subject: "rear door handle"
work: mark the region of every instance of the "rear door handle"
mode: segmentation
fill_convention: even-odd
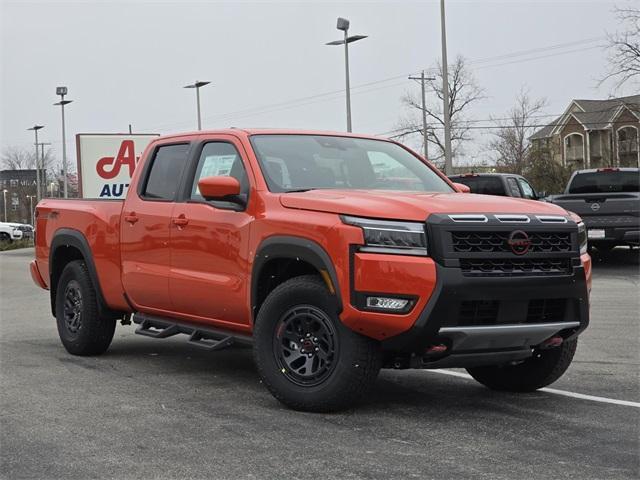
[[[135,213],[136,212],[131,212],[130,214],[126,214],[124,217],[125,221],[133,225],[134,224],[139,220],[139,219]]]
[[[177,226],[178,227],[182,227],[186,226],[189,222],[189,218],[188,220],[183,214],[178,217],[172,219],[173,224]]]

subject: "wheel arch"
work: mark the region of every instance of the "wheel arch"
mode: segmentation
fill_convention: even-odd
[[[61,274],[67,264],[75,260],[82,260],[87,267],[98,301],[98,307],[100,318],[116,318],[121,317],[123,313],[112,310],[107,305],[104,299],[91,249],[85,236],[80,231],[73,229],[63,228],[56,231],[51,242],[49,254],[50,291],[51,309],[52,313],[55,318],[55,306],[58,283]]]
[[[266,297],[276,286],[293,277],[312,273],[321,275],[331,294],[336,297],[339,314],[343,307],[338,279],[332,260],[324,248],[315,241],[301,237],[289,236],[274,236],[266,239],[258,247],[251,274],[251,303],[252,317],[254,321],[260,308]]]

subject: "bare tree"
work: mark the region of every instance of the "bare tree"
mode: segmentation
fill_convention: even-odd
[[[34,149],[28,149],[10,146],[5,148],[0,155],[0,166],[3,169],[35,169],[35,153]],[[52,173],[56,173],[55,157],[51,149],[47,149],[44,153],[44,160],[42,166],[44,171],[49,171]]]
[[[506,116],[507,120],[498,122],[499,127],[494,134],[496,138],[488,145],[496,154],[496,165],[500,170],[510,173],[523,174],[527,166],[530,143],[528,139],[536,129],[534,120],[546,104],[546,99],[531,99],[528,90],[523,88],[518,95],[515,104]]]
[[[615,11],[616,15],[621,25],[621,30],[607,36],[608,63],[609,67],[608,72],[599,82],[598,87],[610,79],[614,81],[614,91],[618,89],[628,82],[640,86],[640,7],[630,7],[626,8],[615,7]]]
[[[458,56],[449,68],[449,109],[451,121],[451,129],[452,151],[454,157],[461,152],[464,142],[471,140],[469,124],[465,119],[465,114],[470,106],[477,101],[484,98],[484,90],[478,86],[477,82],[468,68],[464,57]],[[434,79],[426,81],[427,93],[432,92],[436,93],[437,101],[428,102],[425,109],[429,125],[428,132],[428,142],[436,148],[429,151],[433,153],[429,159],[442,164],[444,159],[444,118],[443,113],[442,66],[439,61],[433,71]],[[407,93],[402,97],[402,102],[409,110],[408,114],[400,120],[397,138],[422,133],[422,105],[420,93]]]

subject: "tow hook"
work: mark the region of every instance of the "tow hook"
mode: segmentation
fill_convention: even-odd
[[[425,350],[425,354],[440,354],[446,352],[448,348],[446,345],[442,344],[438,344],[436,345],[432,345],[428,346]]]
[[[560,346],[563,342],[564,341],[563,337],[559,336],[553,336],[546,340],[541,344],[540,343],[540,348],[554,348]]]

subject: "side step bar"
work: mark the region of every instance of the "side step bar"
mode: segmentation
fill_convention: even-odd
[[[252,345],[252,337],[240,333],[212,328],[179,321],[174,319],[162,318],[138,313],[133,315],[132,321],[140,326],[135,331],[136,334],[158,339],[166,338],[181,334],[189,335],[188,343],[211,351],[219,350],[230,346],[235,343],[248,345]]]

